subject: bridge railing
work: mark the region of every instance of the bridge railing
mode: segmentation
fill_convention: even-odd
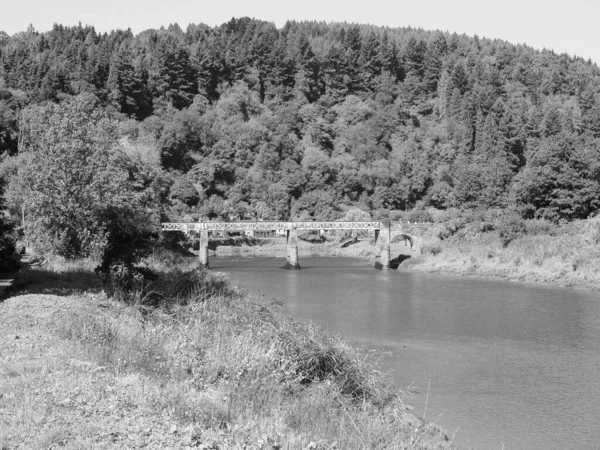
[[[284,230],[339,230],[352,229],[377,230],[381,228],[381,223],[377,221],[349,221],[345,222],[327,221],[312,222],[302,221],[292,222],[268,221],[259,221],[255,222],[182,222],[162,223],[163,230],[168,231],[241,231],[252,230],[261,231]]]

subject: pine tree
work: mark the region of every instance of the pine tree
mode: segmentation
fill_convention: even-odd
[[[424,79],[425,85],[429,93],[435,93],[438,88],[438,83],[442,73],[443,63],[443,59],[447,50],[447,45],[445,37],[442,33],[435,33],[430,38],[427,44],[427,49],[424,56]]]
[[[180,109],[188,106],[193,102],[193,98],[198,92],[197,88],[196,73],[191,63],[189,51],[182,44],[168,35],[163,41],[159,41],[158,49],[153,59],[154,63],[153,71],[150,77],[150,83],[154,91],[156,96],[162,98],[174,107]]]
[[[151,112],[151,101],[146,87],[140,75],[135,69],[132,63],[132,55],[127,46],[124,42],[121,47],[115,54],[111,62],[107,84],[108,90],[108,99],[119,111],[129,116],[133,116],[139,119],[147,117]]]

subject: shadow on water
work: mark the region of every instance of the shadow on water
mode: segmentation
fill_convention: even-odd
[[[390,269],[398,269],[401,263],[411,258],[411,256],[402,254],[397,257],[390,260],[390,266],[389,264]],[[380,261],[376,261],[375,264],[375,268],[379,270],[383,270],[383,266]]]
[[[406,255],[402,254],[397,257],[392,259],[390,262],[390,267],[393,269],[398,269],[399,265],[403,263],[405,261],[411,258],[411,255]]]

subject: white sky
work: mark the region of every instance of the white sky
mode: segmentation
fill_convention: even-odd
[[[1,0],[0,29],[10,34],[25,30],[30,23],[39,31],[47,31],[56,23],[72,25],[79,23],[93,25],[97,31],[131,28],[134,33],[176,22],[184,29],[190,23],[205,23],[211,26],[219,25],[235,17],[247,16],[272,22],[280,29],[287,19],[366,23],[393,27],[410,26],[431,30],[435,29],[485,37],[503,39],[515,44],[523,43],[538,49],[546,48],[591,59],[600,65],[600,0],[496,0],[488,6],[484,0],[364,0],[357,2],[334,0],[296,0],[292,2],[269,0],[169,0]]]

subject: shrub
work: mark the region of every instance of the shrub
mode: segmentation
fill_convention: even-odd
[[[423,223],[429,223],[433,222],[433,218],[431,214],[427,211],[421,210],[417,211],[412,211],[408,213],[407,218],[412,224],[412,222]]]
[[[500,241],[503,247],[507,247],[511,242],[518,238],[526,234],[526,228],[524,220],[519,218],[515,216],[509,216],[501,221],[497,227],[499,235]]]
[[[483,233],[488,232],[494,231],[495,230],[495,226],[493,223],[485,222],[484,222],[479,225],[479,231]]]
[[[528,235],[549,235],[554,236],[557,232],[557,226],[553,223],[547,220],[543,219],[534,219],[525,221],[526,231]]]
[[[314,244],[320,244],[326,241],[325,237],[318,234],[307,234],[305,235],[299,235],[298,238],[306,242]]]
[[[430,254],[434,256],[438,255],[442,252],[442,248],[439,244],[435,244],[433,245],[426,245],[422,246],[421,251],[422,254]]]
[[[139,161],[129,158],[118,146],[116,123],[98,105],[98,99],[91,95],[80,95],[62,103],[33,107],[24,112],[23,149],[19,156],[16,175],[12,177],[7,196],[15,210],[23,208],[28,218],[30,232],[28,237],[38,250],[71,259],[102,256],[101,272],[108,272],[111,261],[129,270],[133,261],[147,250],[135,250],[147,236],[147,228],[158,222],[155,192],[147,186],[155,174]]]
[[[2,185],[2,180],[0,180],[0,272],[7,271],[12,271],[20,267],[20,257],[16,248],[16,240],[19,234],[16,229],[14,222],[8,216],[4,214],[2,196],[3,192]]]
[[[131,290],[136,283],[136,279],[151,280],[156,277],[150,270],[137,266],[140,260],[150,254],[154,243],[158,235],[157,222],[153,214],[136,207],[124,204],[107,208],[100,217],[105,229],[105,242],[100,251],[101,261],[95,271],[104,275],[106,280],[124,290]]]
[[[457,219],[458,220],[453,220],[444,224],[442,229],[437,232],[437,236],[440,240],[444,240],[449,238],[455,234],[464,227],[465,223],[461,220]]]

